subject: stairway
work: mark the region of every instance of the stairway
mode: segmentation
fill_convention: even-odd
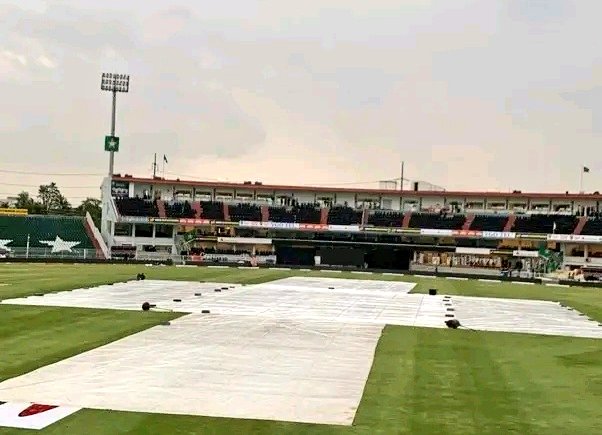
[[[199,201],[194,201],[193,203],[192,201],[191,207],[195,212],[195,217],[197,218],[201,218],[202,214],[202,209],[201,205]]]
[[[321,208],[320,223],[320,224],[325,225],[329,224],[328,223],[329,208],[325,207],[323,208]]]
[[[412,213],[413,212],[409,211],[403,214],[402,228],[409,228],[410,221],[411,219]]]
[[[229,206],[225,201],[223,204],[223,209],[224,221],[228,222],[230,221]]]
[[[586,216],[582,216],[581,218],[580,216],[578,223],[575,228],[573,232],[574,235],[580,235],[582,231],[588,220],[588,217]]]
[[[508,216],[508,220],[507,220],[503,230],[505,232],[510,232],[512,229],[516,220],[516,216],[515,214],[511,214]]]
[[[260,207],[261,211],[261,221],[264,222],[268,222],[270,218],[269,213],[269,208],[267,205],[263,205]]]
[[[470,213],[466,215],[466,219],[462,227],[462,230],[470,230],[471,225],[475,218],[475,217],[474,213]]]
[[[157,210],[158,208],[158,214],[160,218],[164,218],[168,217],[166,215],[165,202],[162,200],[158,199],[157,201],[156,199]]]

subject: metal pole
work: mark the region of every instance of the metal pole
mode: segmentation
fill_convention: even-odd
[[[580,173],[580,193],[583,193],[583,178],[584,170],[582,166]]]
[[[157,167],[156,158],[156,153],[154,154],[153,171],[153,179],[155,178],[156,174]]]
[[[29,258],[30,241],[30,234],[28,234],[27,237],[26,254],[26,258]]]
[[[402,161],[401,164],[401,174],[400,187],[400,191],[403,191],[404,173],[404,161]]]
[[[115,135],[115,131],[116,109],[116,98],[117,92],[114,88],[113,93],[112,104],[112,108],[111,131],[111,136],[114,137]],[[114,172],[114,151],[110,151],[109,172],[109,177],[111,178]]]

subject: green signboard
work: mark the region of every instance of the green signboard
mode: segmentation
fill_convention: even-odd
[[[116,152],[120,151],[119,150],[119,137],[111,136],[105,136],[105,151]]]

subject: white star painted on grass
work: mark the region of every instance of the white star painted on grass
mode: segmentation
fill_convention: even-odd
[[[40,243],[46,244],[52,247],[52,253],[63,252],[72,252],[72,248],[82,243],[78,241],[72,242],[74,241],[66,241],[62,239],[57,235],[55,241],[46,241],[40,240]]]
[[[9,251],[11,250],[7,245],[11,243],[12,243],[13,240],[5,239],[0,239],[0,249],[1,249]]]

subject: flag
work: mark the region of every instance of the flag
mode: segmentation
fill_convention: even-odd
[[[589,173],[590,171],[590,169],[589,168],[584,166],[583,168],[583,172],[585,173]]]
[[[163,157],[163,161],[166,163],[168,163],[168,160],[165,154]]]

